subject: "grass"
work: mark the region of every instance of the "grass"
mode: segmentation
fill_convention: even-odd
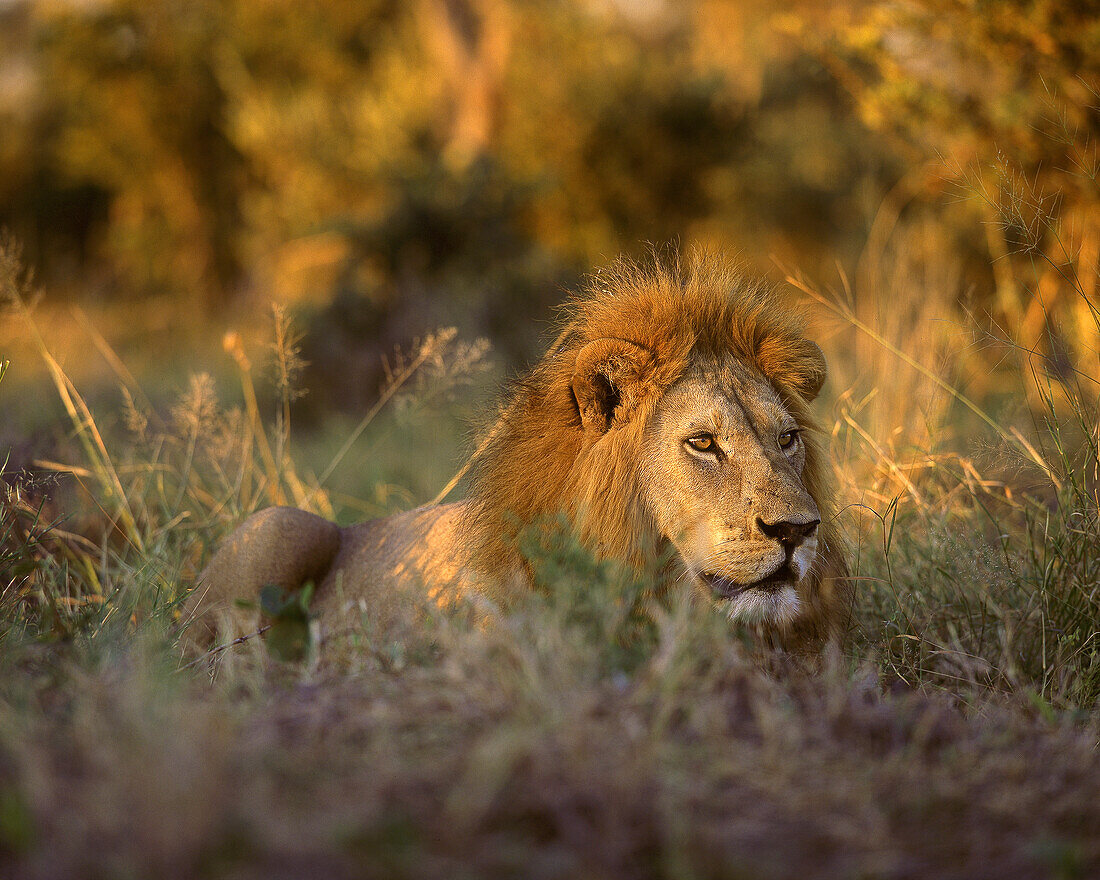
[[[411,596],[365,613],[340,638],[301,662],[285,662],[256,637],[189,666],[178,656],[175,607],[216,542],[249,512],[272,503],[294,503],[328,516],[348,516],[351,506],[332,489],[356,439],[378,428],[379,406],[330,449],[314,472],[299,465],[291,438],[295,380],[294,335],[284,316],[274,317],[274,372],[252,366],[257,354],[230,338],[244,406],[224,407],[213,381],[199,374],[169,411],[148,405],[136,380],[116,365],[125,401],[116,430],[103,428],[40,336],[40,350],[72,426],[71,492],[42,492],[9,474],[0,509],[0,875],[7,877],[773,877],[1088,877],[1100,873],[1100,713],[1100,539],[1097,509],[1096,387],[1085,355],[1058,379],[1042,351],[1010,337],[1002,347],[1020,406],[992,413],[995,392],[972,388],[977,328],[948,321],[932,304],[915,316],[925,342],[854,307],[863,296],[825,293],[791,275],[832,316],[834,381],[833,448],[859,587],[850,644],[812,677],[752,644],[708,610],[678,598],[647,605],[634,584],[562,541],[541,538],[543,588],[494,627],[478,626],[466,608],[443,612]],[[408,408],[443,399],[481,365],[485,352],[443,333],[420,341],[395,367],[381,403]],[[0,260],[8,302],[32,323],[28,285],[9,241]],[[875,263],[915,261],[930,244],[916,236],[910,251]],[[384,493],[353,504],[357,516],[387,507]],[[273,375],[274,417],[263,417],[264,375]],[[929,290],[895,289],[899,302],[928,302]],[[898,377],[890,388],[866,384],[866,375]]]

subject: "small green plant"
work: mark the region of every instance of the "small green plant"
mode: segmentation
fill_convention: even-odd
[[[48,582],[43,583],[42,570],[49,568],[60,546],[51,542],[51,533],[56,523],[46,522],[45,499],[33,501],[28,498],[23,480],[7,473],[9,457],[6,451],[0,464],[0,623],[0,645],[6,639],[24,635],[66,634],[66,616],[58,608],[58,597],[50,591]],[[38,617],[30,611],[35,593],[42,596],[50,612],[44,617]],[[0,360],[0,382],[8,368],[10,362]]]
[[[307,582],[300,590],[289,593],[279,586],[272,584],[265,585],[260,591],[259,604],[261,611],[270,622],[264,635],[266,646],[273,656],[285,662],[301,662],[310,658],[316,648],[310,626],[309,606],[314,590],[314,582]]]
[[[531,570],[535,589],[547,613],[559,617],[562,627],[576,631],[579,640],[596,647],[602,669],[630,673],[649,657],[656,645],[656,625],[652,615],[662,592],[659,585],[665,564],[654,564],[649,574],[633,572],[614,562],[597,560],[582,545],[565,519],[529,527],[520,539],[521,551]]]

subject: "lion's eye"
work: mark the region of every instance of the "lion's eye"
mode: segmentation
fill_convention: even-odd
[[[713,437],[708,434],[702,434],[686,439],[686,444],[696,451],[707,453],[713,453],[717,451],[717,445]]]
[[[779,435],[777,439],[778,444],[781,449],[787,450],[793,447],[799,435],[799,431],[794,429],[783,432]]]

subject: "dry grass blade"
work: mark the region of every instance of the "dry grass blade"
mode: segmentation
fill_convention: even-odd
[[[237,333],[228,333],[223,342],[223,347],[234,359],[237,365],[245,401],[248,424],[250,432],[248,436],[257,443],[267,476],[267,492],[274,504],[286,505],[287,498],[282,488],[282,470],[277,466],[260,413],[252,372],[251,362],[245,353],[242,341]]]
[[[27,306],[21,297],[16,297],[15,301],[21,315],[29,329],[41,356],[46,364],[54,385],[84,449],[92,470],[104,489],[106,494],[116,505],[117,519],[121,522],[126,539],[139,551],[143,550],[144,542],[125,491],[95,420],[82,397],[50,352]]]
[[[843,320],[926,378],[967,408],[1006,442],[1027,454],[1027,450],[1019,444],[1018,440],[994,419],[978,404],[951,384],[892,343],[859,318],[846,303],[824,295],[798,274],[785,270],[787,282],[835,315]]]
[[[81,327],[86,332],[96,348],[126,389],[139,398],[145,413],[151,413],[155,415],[156,410],[145,394],[141,385],[122,359],[88,317],[82,308],[74,306],[69,310]]]
[[[902,485],[911,496],[918,507],[924,507],[924,501],[920,492],[901,467],[893,459],[850,414],[845,413],[843,417],[846,424],[856,431],[881,462],[886,465],[889,471]]]
[[[445,347],[454,337],[454,330],[447,330],[435,335],[430,336],[417,346],[416,354],[387,377],[386,383],[379,398],[363,417],[346,439],[318,479],[318,483],[323,486],[356,443],[363,433],[387,404],[426,363],[440,355],[439,346]]]
[[[1050,466],[1016,426],[1012,426],[1010,430],[1020,445],[1026,452],[1034,463],[1038,466],[1052,483],[1058,491],[1064,490],[1064,484],[1054,472]]]

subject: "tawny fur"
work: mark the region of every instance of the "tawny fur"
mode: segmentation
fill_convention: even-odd
[[[746,282],[736,269],[714,257],[694,257],[685,268],[678,263],[641,266],[626,261],[595,275],[587,288],[567,305],[561,342],[513,389],[512,400],[478,464],[472,499],[341,529],[300,511],[260,512],[233,534],[208,567],[185,616],[211,620],[209,608],[226,608],[231,595],[252,597],[265,581],[295,588],[306,570],[318,584],[315,605],[329,624],[338,626],[341,616],[406,587],[426,588],[440,602],[473,592],[505,605],[527,582],[523,561],[516,548],[521,530],[565,513],[593,554],[641,568],[660,556],[668,542],[657,531],[644,502],[643,470],[639,465],[646,428],[664,393],[698,363],[735,359],[769,382],[804,431],[806,449],[801,481],[821,512],[817,560],[802,586],[807,606],[797,626],[783,635],[815,646],[840,632],[849,600],[842,544],[835,524],[825,465],[808,405],[825,381],[825,362],[817,346],[805,338],[801,320],[784,299],[762,284]]]

